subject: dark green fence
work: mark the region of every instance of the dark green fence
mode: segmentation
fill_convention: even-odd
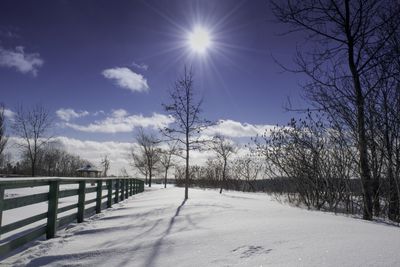
[[[102,209],[111,207],[113,203],[117,203],[133,195],[144,191],[144,181],[132,178],[26,178],[19,178],[17,179],[0,179],[0,235],[13,231],[39,221],[47,218],[47,222],[41,225],[33,227],[30,231],[24,231],[20,234],[16,234],[14,238],[7,238],[7,241],[0,245],[0,257],[17,248],[43,235],[48,239],[54,237],[57,229],[75,221],[79,223],[83,222],[85,215],[88,216],[96,213],[100,213]],[[46,212],[5,225],[2,224],[3,211],[14,209],[21,207],[39,203],[48,202],[48,207]],[[12,198],[5,198],[5,190],[12,189],[31,187],[37,187],[39,186],[48,186],[48,192]],[[77,203],[58,208],[59,199],[78,195]],[[78,184],[78,189],[67,189],[61,190],[59,186],[65,184]],[[59,218],[58,214],[68,211],[76,208],[75,212]],[[85,200],[87,194],[96,192],[96,199]],[[96,203],[93,207],[84,208],[91,203]],[[89,182],[93,187],[85,187]],[[103,191],[107,192],[103,196]]]

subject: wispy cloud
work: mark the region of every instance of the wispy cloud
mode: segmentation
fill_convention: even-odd
[[[94,111],[93,116],[95,116],[104,115],[106,113],[102,110],[100,110],[95,112]]]
[[[127,111],[122,109],[119,109],[112,112],[111,116],[105,118],[105,119],[96,121],[87,125],[82,125],[71,123],[64,124],[69,127],[78,131],[86,132],[107,133],[116,133],[129,132],[133,131],[135,127],[151,128],[156,129],[160,128],[165,127],[174,121],[172,117],[158,113],[154,113],[150,116],[146,117],[141,114],[137,115],[130,115]]]
[[[128,68],[124,67],[114,67],[116,68],[105,69],[102,73],[103,76],[108,79],[114,80],[114,81],[118,86],[129,90],[133,92],[144,92],[149,90],[149,85],[148,87],[147,80],[140,74],[138,74],[134,72]]]
[[[76,111],[72,109],[68,108],[66,109],[62,108],[56,111],[56,115],[62,120],[67,122],[71,120],[72,119],[83,117],[89,115],[89,112],[87,111]]]
[[[30,73],[34,76],[36,76],[39,68],[43,65],[44,61],[43,60],[38,53],[26,53],[23,46],[18,46],[13,50],[9,50],[4,48],[0,46],[0,66],[4,67],[13,68],[22,73]]]
[[[20,38],[19,32],[19,28],[13,26],[7,25],[0,25],[0,37],[2,37],[2,39],[15,39]]]
[[[149,67],[147,64],[141,63],[132,62],[132,63],[131,65],[136,68],[138,69],[145,70],[147,71]]]
[[[272,129],[276,126],[265,124],[267,125],[259,125],[255,124],[243,123],[237,121],[226,119],[228,120],[220,120],[217,125],[212,126],[203,131],[203,134],[210,136],[217,134],[220,134],[225,136],[234,138],[247,137],[255,137],[253,136],[264,134],[266,130]]]

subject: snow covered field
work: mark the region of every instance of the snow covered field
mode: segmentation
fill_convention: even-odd
[[[135,196],[92,218],[81,224],[73,224],[58,233],[58,237],[47,241],[36,241],[32,247],[4,260],[0,265],[7,266],[146,266],[400,266],[400,229],[396,227],[325,213],[294,208],[277,203],[264,194],[233,192],[226,192],[221,195],[215,190],[190,189],[189,194],[190,199],[182,204],[183,188],[157,188]]]

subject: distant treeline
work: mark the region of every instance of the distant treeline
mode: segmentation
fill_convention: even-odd
[[[228,179],[224,189],[231,190],[247,192],[263,192],[267,193],[288,194],[293,194],[297,192],[296,184],[289,178],[281,177],[273,178],[261,179],[249,181],[238,179]],[[220,188],[220,181],[213,179],[208,179],[202,178],[200,179],[190,179],[190,185],[194,187],[207,188]],[[360,183],[360,179],[352,179],[351,182],[351,190],[354,195],[362,195],[362,189]],[[184,179],[169,179],[168,183],[172,184],[176,184],[176,186],[184,186]],[[163,179],[154,179],[154,183],[163,183]]]
[[[0,173],[3,176],[22,176],[27,175],[32,176],[76,176],[77,169],[90,164],[89,161],[82,159],[78,156],[67,152],[63,145],[56,141],[53,136],[49,131],[53,126],[53,119],[50,112],[41,105],[36,105],[30,108],[18,106],[11,120],[8,121],[9,125],[6,125],[5,106],[0,102]],[[10,153],[6,153],[5,148],[10,145],[14,146],[19,151],[19,155],[14,155],[20,159],[16,162],[12,162]],[[13,134],[19,141],[9,145],[9,138],[6,132],[6,126],[8,126]],[[109,167],[109,161],[107,167]]]
[[[68,153],[60,143],[52,142],[46,144],[37,154],[37,160],[35,164],[36,167],[35,172],[35,176],[54,176],[71,177],[77,175],[76,170],[91,163],[89,161],[82,159],[78,156]],[[0,161],[0,173],[4,176],[31,176],[31,162],[27,153],[22,153],[20,156],[20,160],[13,164],[6,156]]]
[[[260,179],[254,180],[232,179],[227,179],[224,185],[224,189],[246,192],[261,192],[268,193],[280,200],[287,201],[294,204],[307,206],[311,209],[311,205],[305,205],[309,201],[306,201],[299,189],[298,183],[296,179],[285,177],[276,177],[274,178]],[[342,201],[330,202],[326,198],[328,196],[327,192],[320,192],[322,205],[319,208],[323,210],[327,210],[335,212],[354,214],[362,214],[362,188],[360,179],[355,178],[348,181],[348,194],[352,196],[348,198],[343,198],[338,191],[337,194],[337,198],[331,198]],[[214,188],[218,189],[221,185],[221,181],[217,179],[204,178],[190,179],[190,186],[204,188]],[[178,177],[175,181],[176,186],[183,187],[185,182],[183,178]],[[339,185],[341,180],[331,181]],[[310,198],[311,200],[311,194],[306,194]],[[382,188],[383,191],[388,188]]]

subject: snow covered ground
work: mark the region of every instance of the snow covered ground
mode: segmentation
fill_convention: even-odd
[[[32,247],[4,260],[0,265],[5,266],[155,266],[400,266],[400,228],[322,212],[309,211],[280,204],[270,199],[269,195],[237,192],[228,192],[221,195],[215,190],[190,189],[189,194],[190,199],[183,203],[183,188],[157,188],[135,196],[92,218],[81,224],[73,224],[58,233],[58,237],[51,240],[34,242]]]

